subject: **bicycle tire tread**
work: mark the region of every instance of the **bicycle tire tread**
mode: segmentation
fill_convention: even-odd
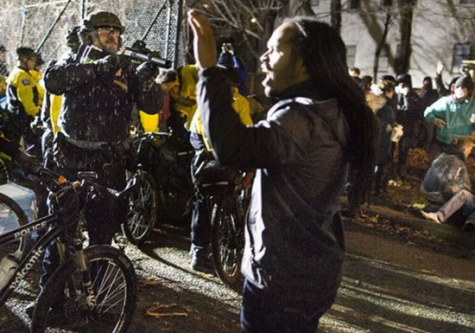
[[[126,284],[126,303],[123,308],[120,322],[119,329],[113,331],[118,333],[122,332],[126,332],[131,323],[136,306],[137,288],[137,281],[133,265],[129,258],[121,251],[110,246],[99,245],[92,246],[84,250],[88,262],[92,262],[95,260],[106,260],[114,262],[120,269],[124,277]],[[31,332],[39,333],[45,331],[50,310],[58,298],[64,291],[65,281],[68,281],[70,276],[74,275],[77,270],[77,266],[73,258],[64,263],[53,273],[45,287],[37,299],[37,304],[33,316],[31,327]]]

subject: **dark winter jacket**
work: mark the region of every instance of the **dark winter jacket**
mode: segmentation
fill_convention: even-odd
[[[422,101],[418,94],[411,90],[406,96],[402,95],[398,95],[398,105],[397,122],[405,126],[414,124],[414,121],[422,120],[424,116],[424,106]]]
[[[96,75],[96,63],[85,64],[73,63],[63,60],[48,68],[45,74],[45,84],[48,91],[56,95],[64,94],[62,108],[59,123],[64,134],[72,139],[77,140],[99,142],[115,142],[125,139],[129,134],[132,110],[135,102],[140,110],[150,114],[155,114],[161,111],[163,98],[159,86],[145,79],[141,79],[134,68],[129,64],[118,71],[107,76]]]
[[[395,121],[394,111],[391,106],[391,100],[386,99],[386,104],[378,110],[376,112],[376,116],[378,120],[379,126],[379,147],[378,152],[377,165],[391,160],[392,153],[391,152],[391,140],[392,126],[394,125]]]
[[[439,98],[439,96],[436,90],[431,88],[429,89],[421,89],[420,93],[419,91],[419,96],[420,96],[425,109],[426,108],[436,102]]]
[[[431,203],[439,204],[442,205],[452,197],[456,193],[463,189],[471,191],[471,183],[468,171],[465,162],[465,157],[461,154],[454,154],[442,153],[438,158],[433,161],[431,167],[427,172],[421,185],[421,191]]]
[[[232,96],[217,68],[209,68],[201,73],[199,89],[199,104],[202,109],[205,132],[209,137],[214,148],[215,157],[222,163],[242,168],[258,169],[255,178],[246,231],[246,243],[242,271],[247,280],[260,288],[264,288],[269,292],[291,299],[311,300],[332,303],[341,281],[342,266],[344,254],[344,238],[341,217],[339,211],[339,200],[344,184],[348,156],[346,151],[348,128],[345,118],[335,99],[318,102],[309,82],[294,86],[279,96],[280,101],[268,112],[267,119],[253,126],[244,126],[232,108]]]

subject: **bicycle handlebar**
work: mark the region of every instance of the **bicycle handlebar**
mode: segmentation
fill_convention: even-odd
[[[57,185],[61,185],[67,183],[68,181],[64,176],[59,173],[56,172],[46,168],[42,166],[39,166],[34,172],[34,174],[38,175],[39,178],[46,178],[50,181],[51,181]]]
[[[152,138],[168,137],[172,136],[173,132],[171,131],[167,131],[169,132],[146,132],[138,135],[140,136],[148,138]]]

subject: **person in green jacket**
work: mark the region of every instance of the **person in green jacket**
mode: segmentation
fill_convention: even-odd
[[[441,98],[426,109],[424,113],[425,119],[437,126],[437,132],[435,142],[430,153],[432,160],[447,148],[451,143],[453,138],[461,136],[469,136],[473,135],[475,118],[475,101],[471,97],[474,87],[474,83],[470,77],[466,76],[456,80],[454,94],[447,96]]]

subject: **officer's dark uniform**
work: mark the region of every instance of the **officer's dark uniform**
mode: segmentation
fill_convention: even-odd
[[[154,78],[122,59],[108,70],[98,62],[86,63],[79,63],[80,54],[71,63],[71,59],[60,61],[47,69],[44,78],[46,88],[50,93],[63,96],[62,108],[59,119],[61,130],[54,139],[53,148],[54,159],[59,170],[72,180],[76,179],[78,171],[95,171],[98,175],[97,183],[121,191],[125,186],[126,156],[130,156],[126,145],[129,134],[132,112],[135,104],[140,110],[151,114],[158,113],[162,107],[162,94],[159,85],[154,83]],[[94,200],[88,202],[85,211],[90,244],[110,244],[115,232],[119,231],[121,223],[125,222],[125,205],[118,207],[104,200],[100,201]],[[49,246],[44,261],[45,272],[39,284],[43,286],[49,274],[57,264],[57,251]],[[116,16],[107,12],[99,12],[99,14],[90,14],[90,18],[112,19],[110,26],[121,24]],[[117,56],[110,56],[109,60],[114,58],[118,60]],[[103,57],[107,56],[107,52],[103,52]]]
[[[129,133],[132,112],[135,102],[139,109],[148,113],[157,113],[161,109],[162,97],[159,86],[148,81],[141,77],[131,65],[125,65],[116,72],[108,76],[101,76],[97,71],[96,64],[64,63],[60,62],[47,69],[45,76],[46,88],[52,93],[58,95],[63,94],[63,103],[59,123],[62,129],[55,140],[54,147],[54,157],[58,167],[74,180],[78,171],[95,171],[99,174],[98,182],[103,185],[121,191],[125,186],[125,169],[126,143]],[[88,226],[91,230],[90,239],[92,243],[110,243],[113,233],[118,230],[118,224],[122,221],[105,221],[109,216],[100,216],[103,209],[92,210],[87,208]],[[123,219],[126,214],[119,214]],[[105,229],[96,234],[99,229]],[[90,219],[96,221],[90,223]]]

